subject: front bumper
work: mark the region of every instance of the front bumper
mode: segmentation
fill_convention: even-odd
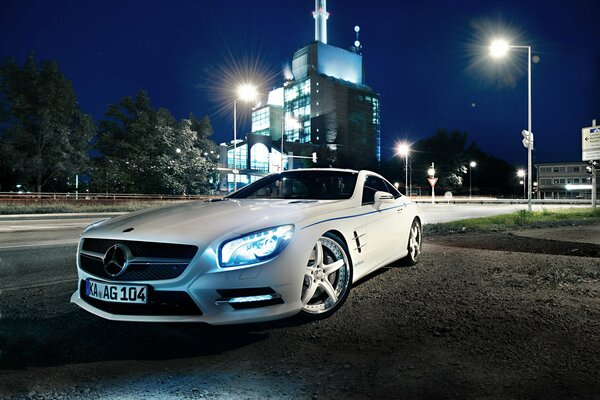
[[[96,315],[109,320],[140,322],[203,322],[216,325],[258,322],[284,318],[298,313],[302,307],[301,293],[306,264],[313,246],[303,245],[302,234],[298,234],[283,252],[273,259],[262,264],[236,268],[219,268],[216,261],[216,252],[210,247],[196,255],[186,270],[176,279],[128,282],[137,285],[148,285],[148,304],[144,305],[105,302],[87,297],[85,291],[85,282],[88,278],[109,283],[127,284],[123,280],[113,281],[87,273],[78,266],[79,288],[71,297],[71,302]]]

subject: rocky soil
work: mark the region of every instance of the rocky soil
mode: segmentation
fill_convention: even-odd
[[[306,323],[293,319],[267,324],[227,327],[187,325],[118,323],[101,320],[67,303],[73,286],[69,283],[4,293],[0,298],[0,398],[98,398],[317,399],[417,398],[422,399],[598,399],[600,394],[600,253],[590,245],[532,239],[525,244],[524,238],[504,233],[486,234],[462,234],[426,238],[422,260],[416,267],[390,266],[356,284],[342,310],[327,320]]]

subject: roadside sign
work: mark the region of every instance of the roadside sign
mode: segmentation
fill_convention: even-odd
[[[592,160],[596,160],[600,159],[600,127],[587,127],[582,129],[582,160],[585,161]]]
[[[427,179],[430,184],[432,188],[434,187],[438,180],[438,178],[427,178]]]

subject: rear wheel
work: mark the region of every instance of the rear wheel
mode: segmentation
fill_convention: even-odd
[[[317,240],[306,266],[301,297],[303,305],[300,316],[311,319],[320,319],[328,317],[337,311],[345,301],[352,286],[352,267],[347,247],[337,236],[330,233],[326,233]]]
[[[421,254],[422,240],[422,228],[419,220],[415,218],[412,223],[409,235],[408,246],[407,244],[408,255],[402,260],[405,265],[412,266],[417,264],[419,260]]]

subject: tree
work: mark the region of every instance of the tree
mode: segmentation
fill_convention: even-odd
[[[412,152],[414,160],[413,164],[415,171],[419,171],[416,175],[417,179],[424,180],[427,176],[427,171],[433,161],[435,164],[436,175],[439,179],[437,186],[447,188],[458,188],[462,186],[464,174],[466,173],[465,165],[469,162],[465,153],[468,137],[467,132],[454,131],[450,132],[440,129],[432,136],[416,143]]]
[[[67,177],[84,172],[88,161],[87,148],[95,130],[91,117],[83,113],[80,108],[70,81],[62,75],[56,62],[43,61],[39,67],[32,52],[22,68],[11,58],[0,66],[0,157],[0,168],[4,186],[17,181],[33,185],[38,192],[50,184],[56,189],[55,181],[64,182],[57,187],[64,188]]]
[[[126,97],[118,104],[111,104],[105,114],[107,118],[99,122],[99,131],[96,148],[102,155],[95,160],[93,179],[94,189],[100,191],[142,193],[189,194],[202,193],[211,189],[210,182],[212,173],[215,169],[216,145],[208,138],[212,133],[210,122],[207,118],[200,120],[191,115],[189,119],[177,121],[166,108],[154,109],[148,94],[141,90],[135,98]]]
[[[440,129],[434,134],[413,144],[410,153],[409,162],[412,166],[412,178],[414,187],[429,187],[427,172],[433,161],[435,165],[436,176],[439,180],[436,185],[436,190],[449,190],[456,194],[468,195],[469,187],[469,164],[472,160],[477,162],[477,167],[473,170],[472,183],[475,193],[493,195],[505,195],[513,193],[514,168],[509,164],[486,153],[480,149],[475,141],[469,143],[467,132],[454,131],[450,132]],[[382,165],[382,174],[387,177],[393,182],[404,182],[404,158],[395,157]]]

